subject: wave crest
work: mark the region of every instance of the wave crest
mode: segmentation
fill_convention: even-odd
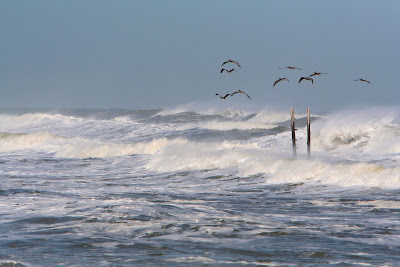
[[[377,113],[375,110],[371,111],[338,113],[327,116],[324,120],[317,121],[312,127],[312,144],[313,148],[323,151],[359,152],[383,154],[384,153],[400,153],[400,130],[399,125],[393,123],[396,119],[396,114],[392,112]]]

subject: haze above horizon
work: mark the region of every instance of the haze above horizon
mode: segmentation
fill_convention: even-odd
[[[307,106],[323,111],[361,105],[398,105],[400,90],[395,82],[399,57],[400,37],[397,26],[400,13],[400,1],[313,1],[185,1],[181,0],[165,1],[59,1],[41,0],[37,1],[0,1],[1,60],[0,65],[0,108],[38,107],[63,108],[128,108],[132,109],[159,108],[197,103],[208,105],[228,105],[271,106],[303,108]],[[237,60],[241,65],[235,73],[220,73],[222,63],[229,59]],[[222,101],[215,93],[223,95],[242,89],[251,96],[251,100],[240,94]],[[309,75],[316,71],[329,74],[314,78],[314,84],[307,82],[298,83],[300,77]],[[273,87],[274,81],[282,77],[288,78],[290,82],[282,82]],[[287,66],[297,66],[303,70],[278,69]],[[353,81],[361,78],[370,80],[371,84]]]

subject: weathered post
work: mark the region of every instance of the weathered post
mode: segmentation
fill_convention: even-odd
[[[295,124],[294,109],[292,106],[291,111],[291,122],[292,138],[293,153],[293,157],[296,158],[296,145],[295,126]]]
[[[308,160],[311,156],[311,139],[310,122],[310,109],[311,108],[307,107],[307,152]]]

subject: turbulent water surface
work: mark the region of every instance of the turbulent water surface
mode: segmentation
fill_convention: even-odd
[[[312,117],[312,158],[306,159],[305,117],[297,115],[297,159],[292,154],[289,113],[263,109],[257,111],[235,110],[195,110],[179,108],[151,110],[0,110],[0,266],[190,266],[194,265],[231,266],[266,265],[270,266],[373,265],[397,266],[400,261],[400,114],[396,108],[316,114]]]

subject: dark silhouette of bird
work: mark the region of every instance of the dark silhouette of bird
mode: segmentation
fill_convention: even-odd
[[[303,70],[301,68],[289,66],[287,67],[280,68],[278,69],[283,69],[298,70]]]
[[[301,77],[299,81],[299,83],[303,80],[307,80],[312,82],[313,85],[313,79],[309,77]]]
[[[237,62],[230,59],[226,61],[220,66],[222,66],[227,63],[231,63],[235,64],[239,67],[241,68],[240,64]]]
[[[220,73],[223,73],[221,72],[226,71],[228,73],[232,73],[234,71],[238,72],[237,71],[236,69],[230,69],[232,70],[224,69],[225,68],[221,69]]]
[[[239,93],[246,95],[250,100],[251,98],[248,94],[241,90],[239,90],[233,93],[232,94],[232,95],[238,93]]]
[[[274,88],[276,84],[282,81],[287,80],[290,84],[290,81],[286,78],[280,78],[274,82],[273,86]]]
[[[358,81],[365,82],[369,84],[371,84],[371,82],[367,80],[361,78],[361,79],[354,80],[354,81]]]
[[[309,77],[316,76],[320,76],[324,74],[328,74],[327,73],[323,73],[315,72],[314,73],[308,76]]]
[[[228,96],[232,96],[234,94],[227,94],[224,96],[219,95],[221,94],[216,93],[217,97],[218,96],[223,100],[225,100]]]

